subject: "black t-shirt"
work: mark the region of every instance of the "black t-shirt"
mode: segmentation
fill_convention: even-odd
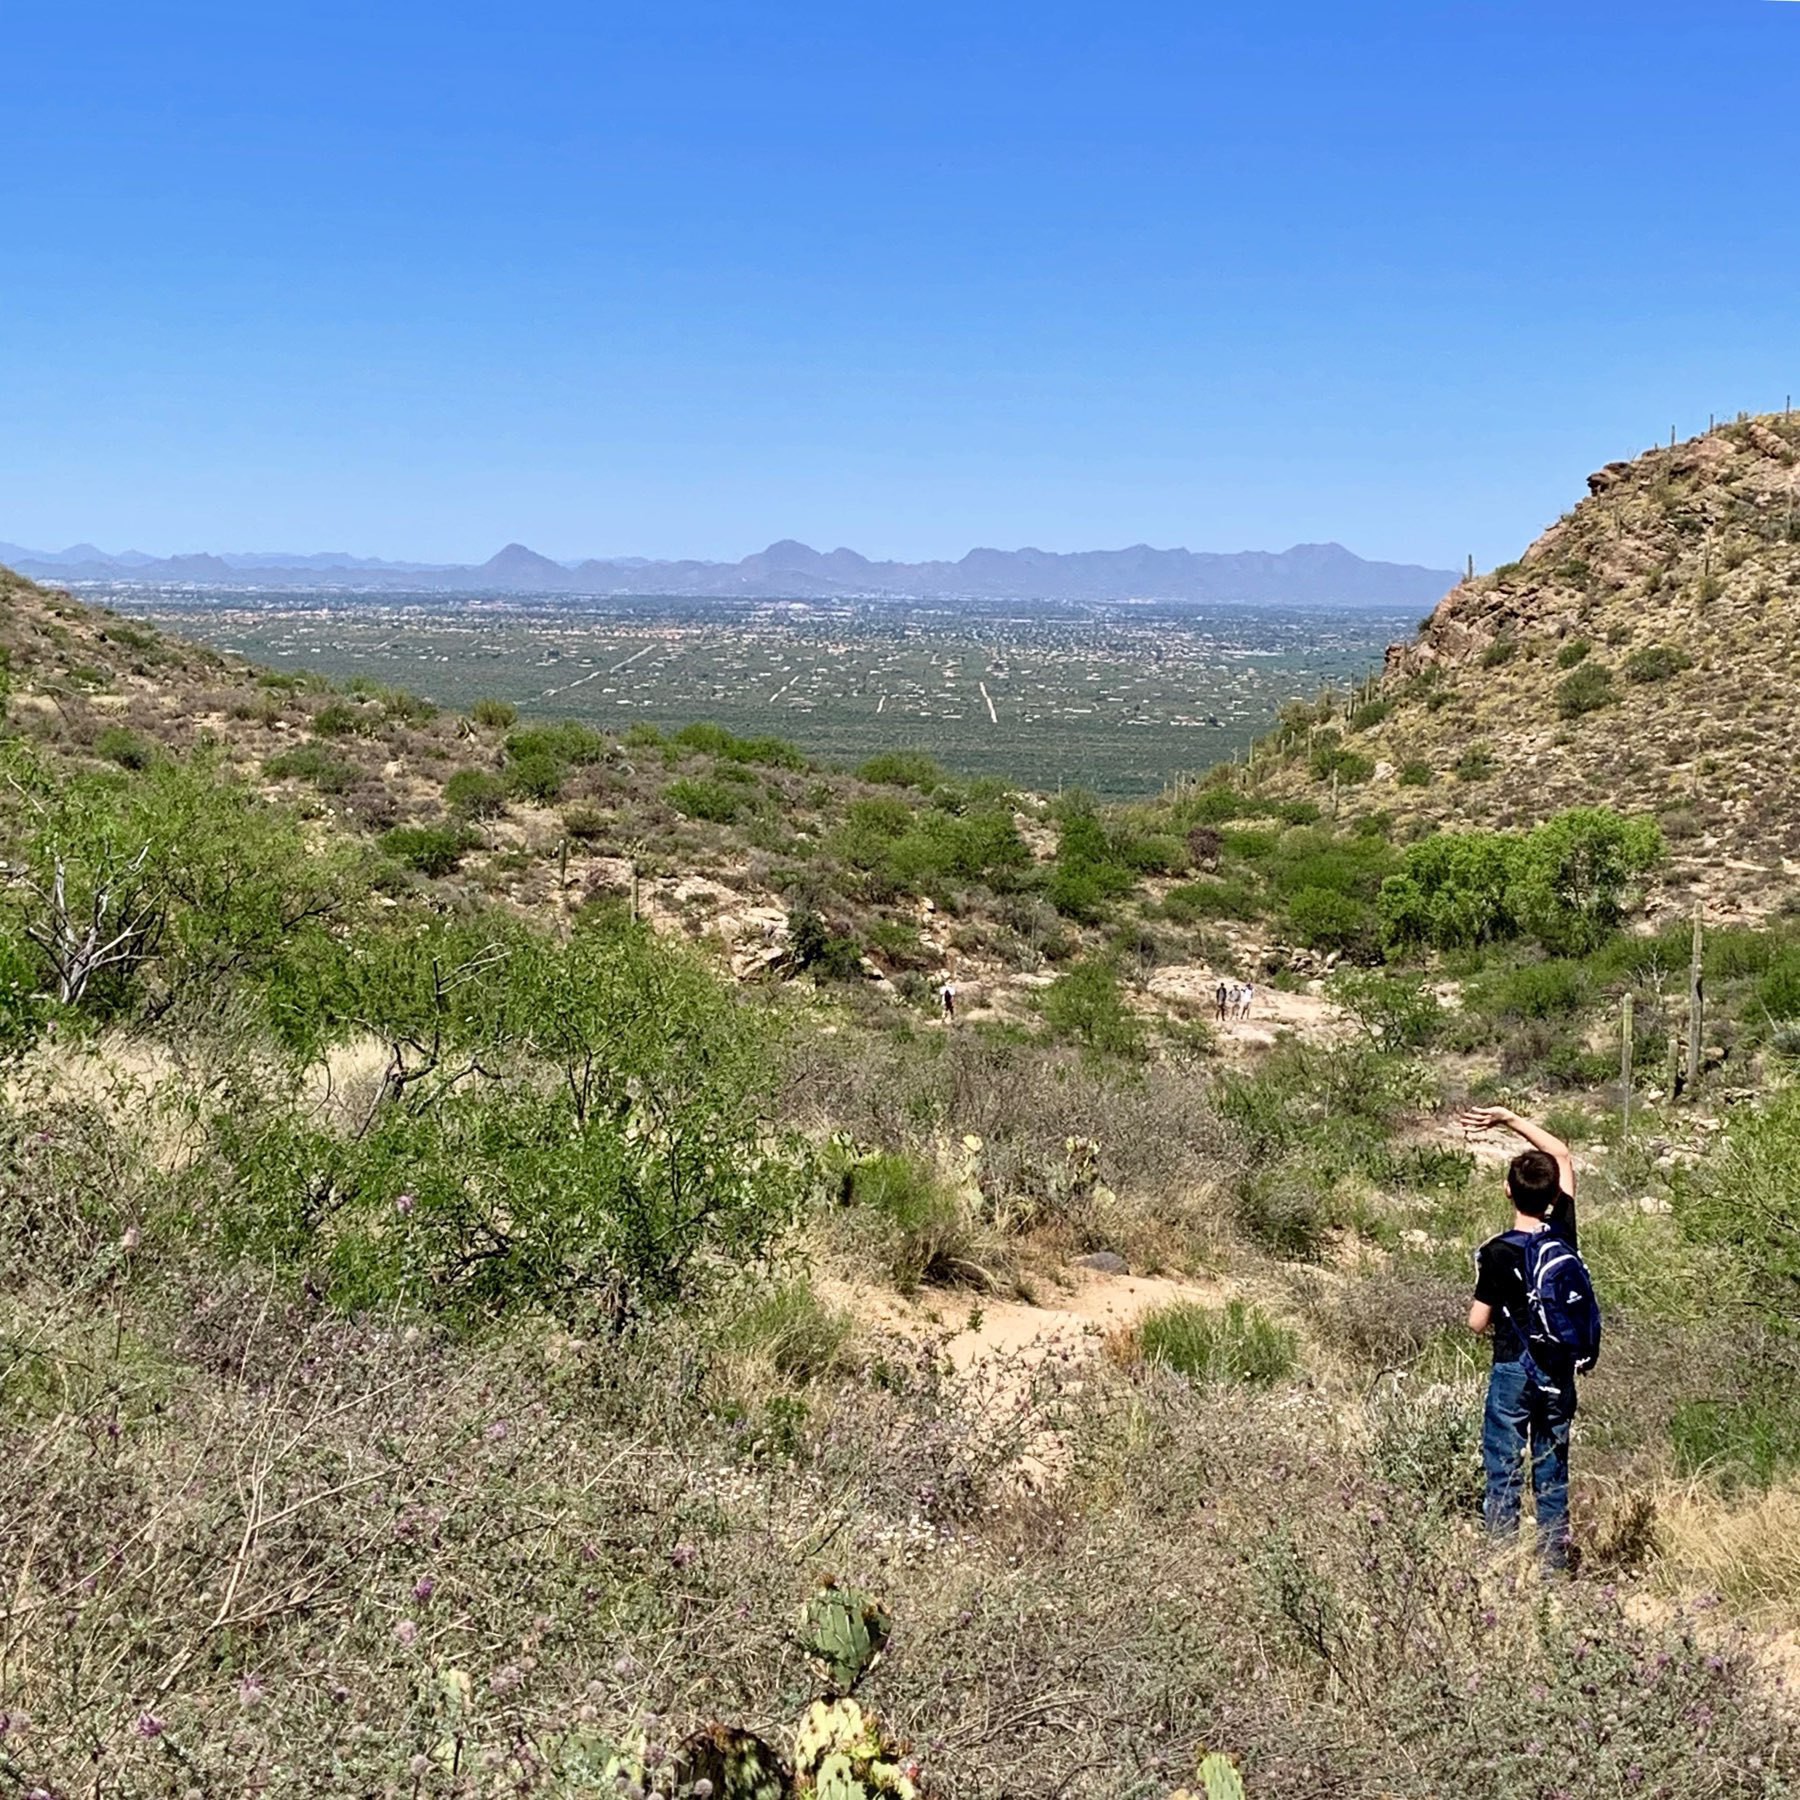
[[[1525,1342],[1513,1321],[1528,1317],[1528,1284],[1523,1246],[1501,1235],[1480,1246],[1475,1254],[1477,1277],[1474,1298],[1493,1308],[1492,1334],[1495,1362],[1517,1361],[1524,1353]],[[1563,1238],[1574,1249],[1579,1250],[1575,1199],[1563,1191],[1545,1220],[1546,1231]]]
[[[1528,1292],[1523,1245],[1500,1235],[1482,1244],[1475,1253],[1476,1273],[1475,1300],[1492,1308],[1493,1355],[1496,1363],[1517,1361],[1524,1353],[1525,1342],[1514,1321],[1527,1317]]]

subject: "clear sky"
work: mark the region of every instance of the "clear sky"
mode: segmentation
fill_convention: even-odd
[[[1265,0],[1093,3],[614,0],[260,0],[24,0],[6,10],[0,142],[0,540],[153,550],[277,548],[477,560],[514,537],[550,554],[740,555],[780,535],[905,557],[959,554],[971,545],[1255,547],[1335,537],[1366,555],[1449,564],[1503,561],[1577,496],[1590,467],[1721,415],[1800,397],[1800,5],[1777,0]]]

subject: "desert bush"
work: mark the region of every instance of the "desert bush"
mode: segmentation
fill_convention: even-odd
[[[832,847],[847,863],[866,874],[875,897],[908,892],[942,891],[956,883],[993,880],[1032,861],[1009,811],[997,805],[981,804],[959,813],[935,807],[918,808],[897,797],[881,796],[853,802],[842,825],[832,838]]]
[[[1282,928],[1289,938],[1306,947],[1355,955],[1370,953],[1379,940],[1378,917],[1375,908],[1364,900],[1331,888],[1314,886],[1301,888],[1289,898],[1282,915]]]
[[[667,802],[683,816],[712,823],[731,824],[741,818],[753,803],[753,797],[739,785],[706,778],[684,777],[670,782],[665,792]]]
[[[835,931],[816,908],[804,906],[790,910],[788,918],[790,941],[796,962],[801,969],[827,980],[856,980],[862,977],[862,952],[855,937]]]
[[[1692,666],[1692,658],[1677,646],[1658,644],[1643,647],[1629,654],[1624,666],[1626,678],[1632,684],[1646,684],[1667,680]]]
[[[1265,1387],[1290,1378],[1298,1363],[1298,1335],[1276,1322],[1260,1308],[1241,1300],[1232,1300],[1222,1310],[1193,1302],[1174,1303],[1147,1314],[1137,1325],[1137,1343],[1145,1359],[1163,1365],[1195,1382],[1230,1382]]]
[[[127,728],[115,725],[103,728],[94,739],[92,748],[96,756],[131,771],[140,771],[149,767],[156,757],[155,746]]]
[[[511,703],[493,698],[484,698],[474,702],[470,716],[475,723],[488,729],[499,730],[509,730],[517,721],[517,708]]]
[[[505,778],[509,791],[520,798],[541,804],[551,804],[561,797],[568,780],[568,763],[546,753],[532,751],[509,756],[505,772]]]
[[[1467,1283],[1456,1284],[1424,1270],[1388,1265],[1315,1290],[1309,1297],[1307,1312],[1322,1340],[1340,1347],[1367,1370],[1397,1369],[1417,1361],[1450,1333],[1465,1332],[1469,1299]]]
[[[1589,1001],[1588,973],[1582,963],[1571,960],[1548,960],[1503,971],[1471,985],[1464,994],[1464,1012],[1504,1021],[1560,1019],[1578,1013]]]
[[[1487,745],[1476,743],[1463,752],[1452,765],[1451,772],[1455,779],[1464,783],[1474,783],[1489,779],[1498,767],[1498,759]]]
[[[852,1164],[846,1184],[847,1196],[859,1222],[872,1222],[874,1247],[886,1273],[902,1293],[914,1293],[923,1284],[991,1286],[991,1261],[965,1197],[958,1194],[918,1157],[898,1152],[878,1152]]]
[[[1661,836],[1653,822],[1591,807],[1563,811],[1528,833],[1436,833],[1407,848],[1401,872],[1384,882],[1380,898],[1381,927],[1389,945],[1422,943],[1445,949],[1468,947],[1527,933],[1558,954],[1592,951],[1616,929],[1637,897],[1638,884],[1665,854]]]
[[[1404,763],[1399,771],[1397,779],[1400,786],[1419,788],[1431,785],[1433,778],[1433,770],[1429,763],[1420,759],[1411,759]]]
[[[560,720],[522,727],[509,733],[503,746],[509,763],[544,758],[561,765],[580,767],[601,763],[610,754],[611,744],[606,735],[589,726],[573,720]]]
[[[1681,1173],[1675,1187],[1675,1214],[1687,1237],[1723,1251],[1740,1270],[1748,1291],[1774,1325],[1785,1326],[1800,1318],[1800,1189],[1793,1172],[1800,1164],[1800,1087],[1789,1086],[1774,1094],[1764,1105],[1735,1112],[1722,1145],[1706,1163]]]
[[[440,878],[454,872],[475,842],[473,835],[462,825],[416,825],[396,827],[383,834],[380,844],[384,852],[406,866],[430,877]]]
[[[1617,697],[1609,670],[1597,663],[1584,662],[1557,684],[1555,692],[1556,711],[1564,719],[1573,719],[1602,709],[1614,703]]]
[[[1567,641],[1560,646],[1555,660],[1558,670],[1572,670],[1585,661],[1593,646],[1587,638],[1578,637]]]
[[[469,819],[498,817],[505,809],[509,792],[508,783],[498,775],[484,770],[462,769],[452,775],[444,785],[443,796],[446,809],[457,817]]]
[[[1421,977],[1391,974],[1377,970],[1339,969],[1327,987],[1331,1000],[1350,1015],[1378,1047],[1386,1049],[1420,1048],[1430,1043],[1442,1026],[1443,1008],[1435,993]]]
[[[1130,1058],[1144,1054],[1144,1028],[1121,994],[1116,968],[1110,960],[1092,956],[1080,962],[1056,980],[1042,995],[1042,1012],[1047,1023],[1055,1034],[1096,1053]]]
[[[358,708],[341,701],[332,701],[320,707],[313,715],[310,726],[315,735],[323,737],[337,737],[353,735],[362,729],[364,716]]]
[[[529,1305],[600,1313],[618,1327],[647,1312],[689,1302],[756,1264],[792,1218],[804,1181],[804,1161],[763,1116],[772,1069],[767,1030],[698,962],[634,927],[585,926],[560,945],[497,919],[402,927],[352,946],[321,945],[314,966],[293,972],[283,995],[299,1041],[314,1051],[350,1031],[372,1032],[390,1045],[390,1068],[359,1132],[343,1137],[316,1119],[301,1094],[269,1107],[252,1098],[221,1124],[220,1154],[248,1203],[220,1228],[231,1246],[318,1270],[342,1305],[408,1304],[470,1322]],[[555,1086],[506,1079],[507,1059],[525,1053],[557,1073]]]
[[[38,987],[60,1003],[113,1014],[135,1003],[158,1009],[173,995],[198,984],[255,978],[273,962],[291,933],[307,920],[339,909],[351,892],[349,858],[309,848],[296,820],[230,777],[215,760],[159,761],[142,774],[56,775],[15,746],[6,765],[18,803],[5,826],[5,844],[17,876],[0,903],[0,922],[30,947]],[[106,933],[90,934],[90,925],[104,921]]]
[[[1479,1518],[1485,1491],[1481,1449],[1485,1383],[1478,1377],[1451,1383],[1421,1384],[1399,1376],[1378,1388],[1367,1405],[1369,1467],[1380,1481],[1445,1512]]]
[[[1214,878],[1181,884],[1168,892],[1160,905],[1163,916],[1178,924],[1196,924],[1217,919],[1250,920],[1259,917],[1262,909],[1254,888],[1242,879]]]
[[[690,724],[675,733],[672,742],[678,747],[710,755],[727,762],[762,765],[797,770],[807,767],[806,758],[793,744],[770,736],[744,739],[713,723],[703,721]]]
[[[306,781],[321,793],[340,794],[348,792],[358,779],[358,771],[356,767],[317,744],[303,744],[265,759],[262,773],[271,780],[294,779]]]
[[[945,782],[945,772],[935,758],[923,752],[909,751],[890,751],[868,758],[856,770],[859,779],[872,784],[916,788],[928,793]]]
[[[602,840],[607,834],[609,827],[607,816],[596,806],[586,803],[576,803],[565,808],[561,816],[563,828],[568,837],[577,842],[589,844]]]

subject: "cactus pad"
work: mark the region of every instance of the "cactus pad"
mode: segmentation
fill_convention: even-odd
[[[879,1658],[891,1632],[890,1617],[880,1603],[857,1590],[828,1583],[813,1594],[804,1606],[800,1621],[801,1639],[824,1677],[838,1693],[850,1694]]]

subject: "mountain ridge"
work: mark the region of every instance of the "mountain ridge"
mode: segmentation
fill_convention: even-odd
[[[362,589],[810,599],[888,597],[904,600],[973,598],[1095,602],[1127,599],[1405,607],[1435,602],[1457,578],[1452,571],[1361,558],[1338,543],[1295,545],[1284,551],[1202,552],[1138,544],[1115,550],[1052,552],[1028,546],[1009,551],[979,545],[955,560],[874,561],[843,545],[824,553],[795,539],[782,539],[733,563],[691,559],[592,558],[560,563],[514,541],[481,564],[444,565],[355,558],[340,552],[297,554],[285,564],[266,552],[190,553],[155,558],[134,550],[111,556],[86,543],[53,553],[0,542],[0,560],[32,578],[71,582],[315,588],[340,585]]]

